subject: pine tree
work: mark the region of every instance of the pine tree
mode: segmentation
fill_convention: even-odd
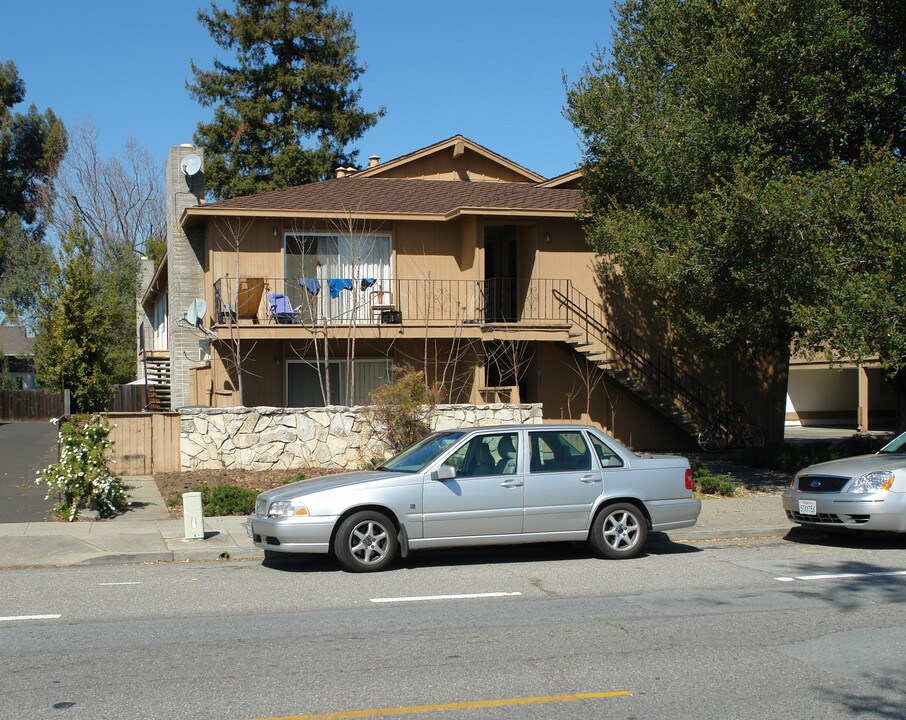
[[[59,277],[54,279],[47,304],[47,314],[41,319],[35,345],[37,380],[42,387],[54,389],[67,388],[72,391],[72,404],[74,412],[91,412],[106,409],[109,404],[114,380],[109,329],[95,274],[94,243],[82,227],[76,226],[61,241],[61,265]]]
[[[206,184],[218,198],[228,198],[325,179],[339,165],[352,164],[358,152],[345,149],[375,124],[385,111],[365,112],[360,105],[361,89],[355,85],[364,69],[355,58],[356,42],[350,15],[330,8],[325,0],[237,0],[234,11],[221,10],[213,2],[209,12],[199,11],[198,18],[221,48],[235,52],[235,64],[214,60],[214,70],[203,70],[191,63],[194,80],[187,88],[198,103],[215,108],[213,122],[198,124],[194,141],[206,149]]]

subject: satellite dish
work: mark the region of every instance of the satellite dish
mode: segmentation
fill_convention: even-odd
[[[185,316],[186,321],[191,325],[197,327],[202,324],[206,315],[206,303],[204,299],[198,298],[192,301],[187,310]]]
[[[202,162],[200,156],[194,153],[192,153],[185,156],[180,163],[180,167],[185,175],[192,176],[196,174],[201,168]]]

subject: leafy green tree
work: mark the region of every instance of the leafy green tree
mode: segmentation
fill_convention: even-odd
[[[627,0],[618,6],[612,52],[599,51],[569,92],[566,113],[584,137],[587,205],[584,217],[591,242],[600,253],[606,283],[622,282],[636,296],[652,297],[670,325],[675,341],[702,353],[716,350],[750,355],[766,366],[785,367],[791,343],[857,357],[877,354],[892,372],[906,364],[903,335],[906,297],[903,153],[906,109],[906,8],[900,0],[686,0]],[[775,419],[781,418],[785,373],[774,375]]]
[[[45,272],[50,252],[43,242],[44,228],[38,221],[38,207],[52,192],[52,185],[67,146],[67,137],[64,125],[50,109],[40,114],[33,104],[25,114],[13,112],[13,108],[25,99],[25,87],[13,62],[0,62],[0,311],[12,322],[22,322],[34,308],[34,303]]]
[[[53,252],[42,236],[42,228],[32,225],[25,225],[18,215],[12,214],[0,226],[0,311],[10,324],[22,324],[34,328],[40,298],[47,285],[47,281],[53,271]]]
[[[115,344],[111,340],[111,326],[101,282],[97,273],[93,239],[78,225],[61,239],[61,264],[58,276],[53,279],[35,342],[37,380],[42,387],[56,389],[64,387],[71,390],[73,411],[81,413],[107,409],[111,398],[112,385],[122,379],[118,374]],[[130,297],[125,304],[133,308]]]
[[[66,149],[66,133],[64,125],[50,109],[40,114],[33,104],[25,114],[12,112],[12,108],[23,101],[25,96],[25,84],[19,77],[15,64],[9,61],[0,63],[0,223],[4,223],[11,214],[19,215],[27,224],[36,221],[35,213],[40,194],[51,184]]]
[[[326,0],[237,0],[234,11],[221,9],[211,2],[210,12],[199,11],[198,19],[222,49],[235,52],[235,64],[214,60],[214,70],[202,70],[192,63],[194,82],[187,84],[191,95],[204,106],[215,107],[213,122],[198,124],[194,141],[206,148],[206,184],[216,197],[225,198],[271,190],[327,178],[337,165],[350,165],[358,153],[346,151],[347,146],[375,124],[385,111],[365,112],[360,105],[361,90],[355,85],[364,69],[356,59],[356,42],[350,15],[330,8]],[[309,138],[311,147],[302,144]]]

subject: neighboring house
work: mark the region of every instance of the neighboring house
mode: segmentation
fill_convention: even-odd
[[[189,405],[286,407],[360,404],[400,366],[419,368],[448,401],[479,403],[513,401],[541,403],[546,420],[592,420],[635,448],[684,447],[716,401],[725,396],[748,403],[749,417],[765,417],[757,390],[733,388],[734,366],[685,369],[667,347],[662,329],[651,319],[650,298],[638,303],[600,284],[595,254],[585,241],[579,221],[581,175],[577,170],[549,180],[459,135],[385,163],[373,156],[366,169],[339,168],[336,179],[205,205],[200,147],[173,147],[167,165],[169,235],[167,257],[150,282],[138,308],[144,337],[139,362],[167,365],[169,379],[158,383],[176,408]]]
[[[26,336],[26,329],[22,327],[0,327],[0,351],[2,351],[2,367],[6,369],[13,381],[19,389],[35,389],[34,342],[34,338]]]

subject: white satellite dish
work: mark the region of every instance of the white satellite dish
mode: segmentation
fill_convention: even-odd
[[[204,299],[200,298],[197,298],[191,302],[186,312],[185,317],[186,321],[191,325],[198,328],[203,322],[206,315],[206,303]]]
[[[200,156],[194,153],[192,153],[185,156],[180,163],[180,167],[185,175],[192,176],[200,171],[202,162]]]

